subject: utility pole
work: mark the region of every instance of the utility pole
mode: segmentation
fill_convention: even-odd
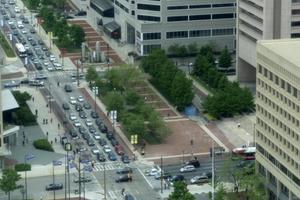
[[[81,200],[81,159],[79,156],[79,200]]]
[[[216,199],[215,198],[214,189],[215,181],[215,177],[214,162],[214,153],[215,155],[214,150],[214,141],[212,138],[212,200]]]
[[[163,193],[163,163],[162,154],[161,156],[161,161],[160,166],[161,170],[160,174],[161,188],[161,193]]]
[[[103,164],[104,168],[104,200],[107,200],[106,195],[107,191],[106,186],[106,168],[105,163]]]
[[[79,82],[79,62],[77,58],[76,62],[77,76],[77,85],[79,88],[80,83]]]

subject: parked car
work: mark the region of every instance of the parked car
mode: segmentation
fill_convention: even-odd
[[[103,133],[107,133],[108,129],[107,129],[106,125],[104,125],[103,123],[99,125],[99,130]]]
[[[104,138],[100,138],[99,140],[99,144],[102,146],[106,145],[107,143],[107,142]]]
[[[19,87],[20,86],[20,82],[19,81],[11,80],[13,81],[9,81],[5,83],[4,84],[4,88]]]
[[[124,154],[124,150],[122,146],[122,145],[119,144],[115,146],[115,150],[118,155],[123,155]]]
[[[97,154],[100,153],[100,149],[96,148],[98,147],[93,147],[92,149],[91,147],[91,151],[93,154]]]
[[[117,160],[117,156],[114,154],[116,153],[110,152],[108,154],[108,159],[111,161],[116,161]]]
[[[63,107],[64,110],[69,110],[70,108],[69,104],[67,103],[63,103],[62,107]]]
[[[92,126],[93,124],[91,119],[86,119],[85,122],[87,126]]]
[[[70,100],[70,104],[74,104],[73,105],[77,103],[76,99],[74,98],[76,97],[70,96],[69,100],[70,98],[69,102]]]
[[[190,183],[193,184],[208,183],[209,182],[209,178],[206,176],[200,175],[202,176],[196,176],[190,179]]]
[[[105,156],[102,152],[97,154],[97,159],[101,162],[105,162],[106,161],[106,157]]]
[[[47,185],[45,189],[48,191],[59,190],[63,189],[63,184],[61,183],[57,183],[53,184],[54,183]]]
[[[78,112],[82,111],[82,106],[80,104],[76,104],[75,106],[75,110]]]
[[[69,132],[73,140],[74,139],[78,139],[79,137],[77,133],[74,129],[71,129]]]
[[[79,127],[79,130],[80,134],[84,134],[88,132],[87,131],[85,127]]]
[[[96,125],[99,126],[100,126],[101,123],[103,123],[101,119],[99,118],[98,117],[95,121]]]
[[[82,11],[78,11],[75,15],[76,16],[83,16],[87,15],[86,11],[80,10]]]
[[[173,176],[168,180],[171,182],[171,185],[175,184],[173,183],[179,181],[184,181],[184,176],[182,175],[177,175]]]
[[[82,96],[78,96],[77,98],[78,102],[83,102],[84,101],[84,97]]]
[[[93,134],[93,133],[97,132],[96,131],[95,127],[91,126],[89,128],[89,132]]]
[[[112,151],[110,147],[107,145],[106,144],[103,148],[103,151],[106,153],[108,153]]]
[[[69,115],[69,119],[73,121],[77,119],[76,115],[74,114],[76,113],[70,113]]]
[[[80,111],[79,113],[79,117],[83,119],[85,119],[87,116],[85,112],[84,111]]]
[[[124,154],[121,156],[121,158],[122,162],[126,164],[130,163],[130,160],[128,155]]]
[[[66,136],[62,136],[64,137],[61,137],[61,141],[60,141],[63,146],[68,142],[68,138]]]
[[[87,133],[85,133],[82,135],[83,139],[88,140],[90,139],[90,135]]]
[[[76,127],[81,127],[81,124],[79,120],[74,120],[73,125]]]
[[[111,141],[112,146],[114,146],[114,147],[120,144],[119,143],[115,138],[113,138],[109,141]]]
[[[91,139],[87,140],[88,147],[89,146],[94,146],[95,144],[93,140]]]
[[[132,173],[133,169],[132,171],[132,168],[128,167],[124,167],[124,168],[119,169],[115,172],[118,174],[127,174]]]
[[[124,200],[135,200],[135,199],[131,194],[127,194],[124,196]]]
[[[64,87],[65,91],[68,92],[72,92],[72,87],[70,85],[66,84]]]
[[[101,138],[100,134],[96,132],[96,133],[93,134],[94,139],[96,140],[100,140]]]
[[[98,115],[97,112],[93,111],[92,111],[91,113],[91,117],[95,119],[100,117]]]
[[[156,180],[159,180],[161,178],[167,180],[169,180],[172,176],[170,173],[162,171],[164,172],[160,173],[162,172],[156,174],[155,177]]]
[[[182,173],[187,172],[191,172],[195,171],[195,167],[192,165],[186,165],[181,168],[180,169],[181,174]]]
[[[84,108],[87,109],[91,109],[91,107],[89,103],[87,102],[86,101],[83,105]]]
[[[114,137],[112,132],[108,131],[106,135],[106,136],[108,140],[112,140]]]
[[[89,182],[90,182],[93,180],[89,177],[80,177],[80,179],[78,178],[73,181],[75,183],[76,183],[83,182],[81,183],[86,182],[84,183]]]
[[[187,165],[192,165],[196,168],[199,168],[200,167],[200,163],[197,159],[193,159],[193,160],[188,161],[184,164]]]
[[[119,176],[115,181],[118,183],[122,182],[126,182],[130,181],[131,183],[132,179],[132,176],[130,175],[124,174],[126,175]]]

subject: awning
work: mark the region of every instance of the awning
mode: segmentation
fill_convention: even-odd
[[[90,3],[91,4],[93,4],[103,12],[108,10],[113,9],[113,6],[109,1],[105,0],[91,0]]]
[[[10,90],[6,89],[7,90],[2,90],[1,94],[2,96],[2,111],[5,111],[17,108],[19,108],[19,106],[13,95]]]
[[[121,26],[114,21],[113,21],[111,22],[110,22],[104,25],[104,28],[111,33],[115,31],[119,31],[120,27]]]

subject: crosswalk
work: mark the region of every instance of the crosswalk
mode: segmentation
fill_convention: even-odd
[[[106,170],[113,170],[122,168],[126,166],[127,165],[122,164],[124,163],[118,162],[113,162],[109,163],[105,162],[107,163],[95,163],[94,168],[93,172],[94,171],[98,171],[97,172]]]

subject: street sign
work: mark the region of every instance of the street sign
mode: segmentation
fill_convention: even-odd
[[[138,136],[136,133],[135,135],[131,135],[131,144],[137,144],[138,142]]]
[[[92,92],[97,95],[98,95],[99,89],[98,91],[98,87],[94,86],[93,88],[92,86]]]
[[[110,119],[114,122],[116,122],[117,118],[117,111],[115,110],[113,110],[109,112]]]
[[[28,59],[29,58],[25,57],[25,65],[29,64],[28,63]]]

